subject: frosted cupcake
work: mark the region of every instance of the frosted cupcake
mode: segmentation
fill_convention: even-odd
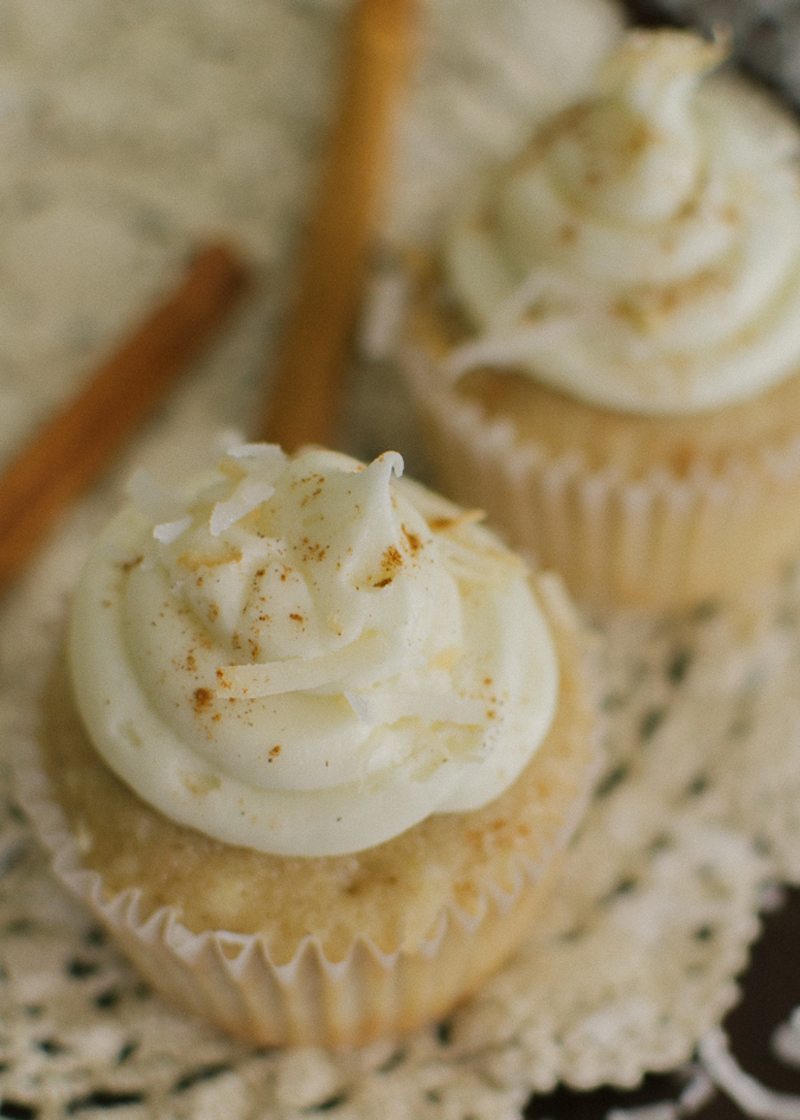
[[[532,583],[523,564],[464,512],[404,478],[400,456],[388,452],[367,467],[334,452],[312,451],[290,460],[274,444],[233,446],[218,469],[172,493],[142,475],[133,476],[131,501],[95,541],[73,600],[68,660],[48,691],[39,759],[20,760],[22,798],[55,858],[55,872],[87,901],[158,989],[231,1032],[266,1043],[348,1043],[407,1030],[444,1013],[475,988],[518,945],[541,908],[561,850],[585,804],[594,768],[592,722],[578,674],[578,640],[565,603],[547,579]]]
[[[459,500],[483,506],[513,544],[560,571],[576,594],[588,602],[673,606],[730,593],[775,568],[800,550],[800,189],[797,130],[789,120],[740,80],[707,75],[725,52],[688,31],[632,32],[608,62],[595,95],[551,119],[521,156],[464,208],[447,233],[439,266],[424,269],[413,324],[412,380],[427,426],[443,489]]]

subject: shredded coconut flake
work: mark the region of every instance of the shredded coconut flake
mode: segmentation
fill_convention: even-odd
[[[383,635],[375,634],[362,638],[342,649],[330,652],[315,658],[292,658],[288,660],[244,665],[229,665],[218,670],[217,695],[229,698],[250,699],[315,688],[329,685],[347,675],[363,672],[373,666],[386,653],[387,643]]]
[[[210,520],[210,532],[213,537],[218,537],[237,522],[257,508],[274,494],[275,488],[269,483],[261,479],[245,478],[228,500],[216,503],[213,509]]]
[[[370,725],[390,724],[403,718],[414,717],[433,722],[445,722],[465,725],[480,724],[486,717],[486,706],[481,700],[450,694],[377,693],[366,696],[348,690],[343,694],[361,722]]]
[[[192,518],[188,515],[176,521],[164,522],[155,526],[153,530],[153,534],[154,538],[163,544],[168,545],[179,539],[182,534],[189,528],[192,523]]]
[[[284,468],[288,458],[278,444],[258,443],[241,443],[231,444],[226,450],[229,456],[236,459],[250,458],[261,460],[261,464],[272,466],[276,477]]]

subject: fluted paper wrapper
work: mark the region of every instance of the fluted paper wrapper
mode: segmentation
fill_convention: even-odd
[[[527,553],[541,567],[558,571],[575,597],[592,606],[622,605],[661,608],[690,605],[739,591],[771,574],[800,548],[800,438],[788,445],[764,448],[756,463],[731,459],[720,473],[700,467],[681,477],[664,467],[654,467],[642,478],[628,477],[617,463],[592,471],[578,454],[549,455],[541,445],[518,439],[512,419],[487,418],[479,405],[443,383],[434,363],[420,347],[410,346],[404,358],[409,380],[426,434],[437,487],[460,504],[485,509],[490,523],[513,547]]]
[[[513,890],[487,887],[476,913],[470,914],[453,905],[444,912],[430,938],[411,950],[401,945],[393,952],[382,951],[365,936],[355,935],[350,952],[342,961],[328,961],[317,939],[307,936],[291,960],[277,964],[263,938],[213,930],[196,935],[183,925],[173,907],[163,907],[147,917],[141,914],[138,892],[130,890],[110,896],[100,873],[83,868],[79,845],[53,795],[32,740],[20,749],[15,764],[19,797],[53,859],[54,873],[69,889],[83,899],[142,973],[171,1001],[236,1035],[264,1044],[316,1044],[335,1046],[404,1033],[447,1012],[456,1001],[474,991],[520,941],[551,875],[521,861]]]
[[[47,764],[63,766],[77,746],[39,713],[31,712],[29,725],[16,741],[14,767],[18,796],[52,858],[54,873],[68,888],[84,900],[143,974],[169,999],[231,1033],[265,1044],[316,1044],[335,1046],[406,1033],[449,1012],[455,1003],[474,992],[525,937],[534,923],[560,863],[560,855],[584,811],[600,765],[599,732],[579,666],[588,642],[557,579],[543,576],[536,581],[560,652],[563,704],[550,734],[534,757],[532,779],[545,808],[540,832],[523,848],[508,852],[508,858],[484,864],[464,902],[455,889],[444,897],[437,915],[415,930],[411,914],[402,922],[395,946],[377,943],[348,918],[349,941],[340,942],[341,959],[329,960],[320,938],[308,935],[295,947],[271,941],[269,932],[247,935],[215,928],[196,934],[184,925],[176,907],[145,904],[140,889],[111,889],[104,877],[104,866],[88,869],[79,817],[67,817],[45,766],[42,748],[52,734],[67,748]],[[63,715],[65,697],[56,690],[38,701]],[[434,845],[429,855],[438,869],[450,867]],[[142,803],[141,815],[155,812]]]

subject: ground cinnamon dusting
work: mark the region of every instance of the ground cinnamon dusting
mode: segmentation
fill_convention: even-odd
[[[415,533],[411,532],[403,524],[402,530],[408,544],[409,548],[412,553],[416,553],[422,547],[422,543],[419,537]]]
[[[201,687],[194,691],[194,706],[196,711],[199,712],[208,706],[213,700],[213,694],[209,689]]]

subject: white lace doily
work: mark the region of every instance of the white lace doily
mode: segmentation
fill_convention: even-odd
[[[764,885],[770,878],[797,881],[800,867],[800,754],[792,725],[800,718],[800,694],[795,686],[800,658],[800,571],[793,571],[746,604],[667,623],[620,615],[597,627],[606,640],[598,649],[595,668],[607,721],[608,762],[594,803],[568,858],[560,888],[547,915],[517,958],[451,1019],[400,1044],[382,1044],[341,1056],[306,1050],[255,1054],[166,1009],[55,883],[3,783],[0,879],[0,1016],[4,1033],[2,1085],[7,1098],[33,1104],[42,1120],[114,1100],[132,1116],[298,1117],[319,1108],[341,1117],[514,1117],[531,1090],[547,1091],[559,1080],[585,1089],[606,1082],[634,1085],[644,1071],[670,1068],[684,1060],[736,999],[735,976],[744,966]],[[2,637],[6,684],[4,741],[28,733],[80,554],[108,498],[97,496],[69,521],[4,611]]]
[[[550,911],[520,955],[453,1019],[409,1039],[335,1056],[312,1050],[252,1052],[163,1007],[52,879],[11,796],[7,770],[0,766],[0,1116],[37,1120],[112,1113],[130,1120],[299,1118],[326,1112],[340,1120],[373,1117],[445,1120],[515,1118],[532,1090],[545,1091],[560,1079],[573,1086],[634,1083],[644,1070],[669,1068],[685,1059],[736,998],[735,976],[743,968],[766,881],[800,881],[800,754],[796,742],[800,717],[800,575],[790,572],[747,604],[666,624],[629,616],[605,620],[595,670],[608,723],[608,768]],[[157,474],[203,461],[217,426],[247,426],[264,395],[265,371],[322,128],[342,0],[8,0],[0,21],[0,462],[71,388],[119,330],[168,282],[197,236],[231,234],[259,267],[264,283],[107,482],[62,525],[0,618],[2,750],[28,731],[72,580],[86,543],[134,463],[144,462]],[[515,146],[556,73],[569,86],[589,56],[614,33],[608,7],[592,0],[428,0],[425,45],[412,111],[407,114],[389,233],[426,232],[452,187]],[[393,445],[405,454],[411,474],[425,468],[392,367],[362,363],[346,421],[348,449],[368,457]]]

